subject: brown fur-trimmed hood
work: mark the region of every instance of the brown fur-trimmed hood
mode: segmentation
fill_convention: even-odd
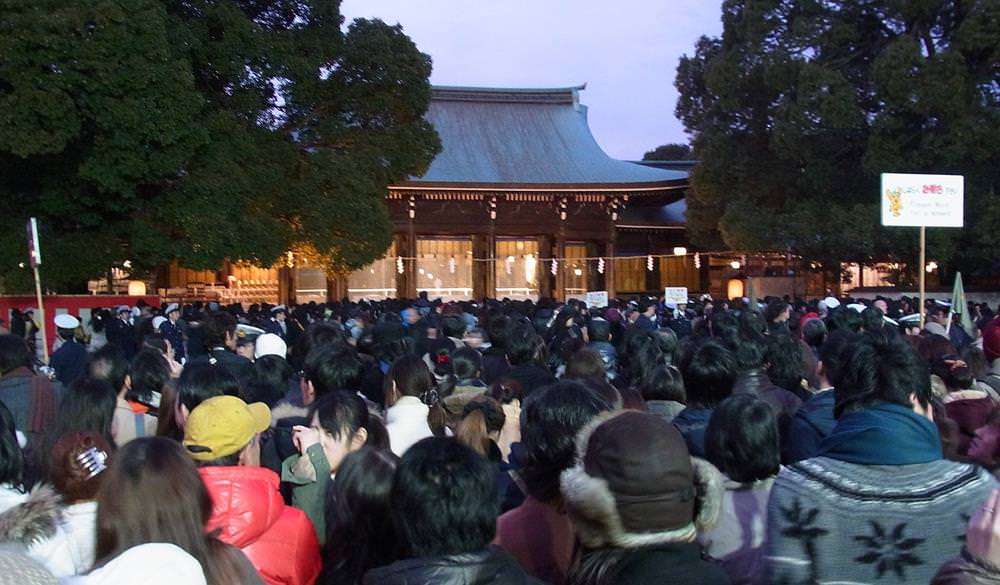
[[[26,501],[9,509],[0,515],[0,541],[5,542],[18,543],[28,547],[35,543],[43,541],[53,536],[62,517],[61,498],[50,485],[41,485],[32,490]]]
[[[694,540],[698,533],[714,526],[718,519],[724,496],[724,479],[721,473],[707,461],[690,457],[693,480],[694,506],[694,516],[690,522],[678,528],[658,530],[629,531],[619,511],[618,502],[607,480],[587,474],[584,461],[592,436],[600,426],[629,411],[615,411],[598,416],[581,430],[576,439],[577,460],[574,467],[564,471],[561,476],[561,491],[580,541],[588,548],[598,548],[607,546],[631,548],[674,542],[689,542]]]

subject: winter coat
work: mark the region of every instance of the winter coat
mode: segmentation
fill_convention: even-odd
[[[723,570],[716,565],[702,559],[700,547],[697,543],[670,543],[634,550],[618,566],[617,574],[614,581],[616,585],[649,585],[659,583],[674,583],[688,585],[729,585],[730,581]]]
[[[268,585],[311,585],[319,574],[321,567],[320,549],[312,526],[304,512],[296,508],[286,506],[279,492],[279,477],[271,471],[261,467],[204,467],[199,470],[214,503],[213,512],[206,528],[209,532],[221,528],[220,540],[241,549]]]
[[[672,423],[678,414],[686,408],[684,404],[676,401],[668,400],[648,400],[644,402],[649,413],[655,414],[661,417],[666,421]]]
[[[511,367],[504,352],[498,349],[493,348],[489,348],[483,351],[483,370],[481,376],[484,382],[489,385],[506,376]]]
[[[261,465],[281,475],[283,462],[293,455],[297,455],[298,451],[293,442],[293,428],[298,425],[310,427],[309,408],[301,405],[296,406],[286,401],[281,401],[271,411],[271,429],[263,436],[261,452]]]
[[[390,448],[396,455],[401,457],[412,445],[422,439],[433,435],[428,423],[429,407],[418,398],[413,396],[402,396],[386,412],[386,426],[390,440]]]
[[[553,585],[566,584],[577,550],[576,541],[572,523],[564,507],[559,504],[546,504],[528,496],[521,505],[500,516],[497,521],[497,530],[494,542],[512,556],[525,571],[532,576]]]
[[[996,407],[992,399],[984,392],[973,390],[953,392],[944,397],[945,408],[948,418],[955,422],[958,428],[958,437],[957,454],[963,456],[967,455],[971,443],[975,437],[977,431],[988,423]]]
[[[61,384],[51,382],[47,377],[36,375],[28,367],[19,367],[0,376],[0,400],[10,411],[14,419],[15,429],[27,435],[29,447],[38,443],[56,421],[58,406],[63,390]]]
[[[123,398],[119,396],[113,416],[113,426],[115,443],[120,448],[130,441],[136,438],[156,436],[157,418],[145,413],[134,410],[129,402]]]
[[[331,468],[321,445],[313,444],[306,451],[306,457],[298,454],[289,457],[282,463],[281,480],[292,487],[292,506],[304,511],[314,527],[319,544],[324,544],[326,537],[325,508],[327,495],[331,482]]]
[[[780,425],[783,418],[785,422],[787,428],[787,422],[802,405],[802,400],[792,392],[774,384],[763,369],[754,369],[745,372],[737,378],[733,388],[733,394],[746,393],[757,396],[769,404],[774,410]]]
[[[159,333],[163,335],[169,342],[174,351],[174,357],[176,361],[181,362],[186,358],[186,346],[184,342],[184,337],[182,329],[179,322],[175,323],[168,320],[160,324]]]
[[[542,582],[527,575],[517,562],[498,547],[491,546],[479,552],[403,560],[369,571],[364,578],[363,585],[411,585],[422,584],[445,585],[542,585]]]
[[[833,389],[826,389],[816,393],[802,405],[792,418],[789,424],[787,436],[783,446],[783,460],[788,463],[792,463],[813,457],[819,452],[819,443],[830,434],[836,424],[836,419],[833,412],[835,397]]]
[[[61,578],[85,573],[92,569],[95,561],[97,505],[95,501],[78,502],[62,509],[61,519],[53,536],[32,546],[29,551],[30,556],[42,563],[57,577]]]
[[[528,397],[532,392],[557,382],[557,380],[548,369],[532,364],[523,364],[512,367],[505,376],[520,383],[523,389],[523,396]]]
[[[964,548],[959,556],[945,563],[938,571],[930,585],[1000,585],[1000,567],[973,556]]]
[[[767,505],[773,482],[772,478],[750,484],[742,484],[727,479],[725,485],[726,490],[721,514],[715,527],[699,535],[698,539],[703,545],[708,556],[719,561],[733,585],[767,585],[764,575],[764,559],[767,524]]]
[[[162,543],[149,543],[130,548],[87,575],[72,578],[64,582],[64,585],[115,585],[139,583],[143,585],[206,585],[206,579],[201,565],[196,559],[180,548],[172,544]]]
[[[714,409],[692,407],[690,406],[683,410],[674,418],[673,423],[681,433],[689,450],[690,455],[705,458],[705,433]]]
[[[49,364],[55,371],[56,377],[63,386],[68,386],[84,375],[87,366],[88,354],[86,349],[82,344],[75,341],[66,341],[52,354]]]
[[[212,348],[207,354],[195,357],[188,362],[194,364],[215,363],[231,374],[238,381],[242,384],[251,376],[253,365],[248,359],[224,348]]]

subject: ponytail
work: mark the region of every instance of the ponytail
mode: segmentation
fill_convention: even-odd
[[[455,434],[458,441],[466,445],[485,457],[489,457],[492,450],[489,434],[500,432],[506,421],[506,417],[500,404],[494,399],[484,396],[479,396],[469,401],[464,408],[463,417],[457,426]]]

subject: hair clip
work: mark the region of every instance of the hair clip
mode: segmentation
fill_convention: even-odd
[[[107,469],[106,462],[108,458],[108,454],[104,451],[92,447],[79,454],[75,458],[89,474],[85,479],[90,480]]]

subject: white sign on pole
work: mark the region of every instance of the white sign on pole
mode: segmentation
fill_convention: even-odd
[[[34,268],[41,264],[40,248],[38,234],[37,223],[36,218],[32,217],[27,223],[27,235],[30,265]]]
[[[593,291],[586,293],[586,304],[587,308],[603,308],[608,306],[608,291]]]
[[[671,304],[687,304],[689,300],[687,287],[666,287],[664,294],[664,302]]]
[[[964,227],[964,177],[959,175],[938,175],[883,173],[881,177],[881,213],[883,226],[936,227]]]

